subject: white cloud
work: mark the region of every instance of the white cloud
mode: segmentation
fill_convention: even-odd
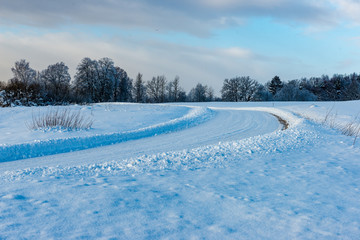
[[[57,33],[37,35],[0,34],[0,79],[7,80],[11,78],[11,68],[16,60],[27,59],[35,70],[43,70],[50,64],[62,61],[69,66],[71,75],[75,74],[77,65],[83,57],[98,59],[102,57],[111,57],[116,64],[126,70],[130,76],[134,78],[138,72],[143,73],[145,80],[149,80],[154,76],[164,74],[169,80],[179,75],[183,86],[187,91],[199,82],[213,86],[218,91],[221,87],[224,79],[240,75],[250,75],[260,80],[265,78],[267,63],[258,58],[250,50],[237,47],[229,48],[213,49],[161,42],[156,40],[136,40],[123,38],[119,39],[111,38],[107,39],[84,35],[71,35],[67,33]]]
[[[349,19],[351,22],[352,23],[356,25],[360,25],[360,1],[358,0],[330,0],[331,3],[338,9],[339,13],[339,17]]]
[[[230,57],[243,58],[251,58],[253,57],[253,53],[250,50],[237,47],[230,47],[232,48],[228,48],[222,49],[219,51]]]

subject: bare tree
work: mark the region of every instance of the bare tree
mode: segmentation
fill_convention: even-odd
[[[166,80],[165,76],[162,75],[162,76],[153,77],[151,81],[148,81],[146,86],[149,99],[147,99],[151,102],[161,103],[165,101],[165,92]]]
[[[206,101],[213,101],[214,99],[214,89],[211,87],[207,87],[206,92]]]
[[[183,97],[184,95],[184,91],[180,86],[179,76],[176,76],[174,80],[169,82],[166,88],[167,90],[167,101],[171,102],[175,102],[184,101]],[[186,96],[186,93],[185,94]]]
[[[240,97],[241,101],[249,101],[253,100],[254,96],[255,95],[257,90],[258,90],[259,84],[256,80],[252,79],[248,76],[246,77],[240,77]]]
[[[135,102],[140,103],[145,102],[146,100],[146,88],[142,79],[142,75],[143,74],[139,73],[138,74],[135,81],[133,89],[133,94]]]
[[[114,87],[116,79],[117,72],[115,68],[114,63],[110,58],[103,58],[98,61],[98,66],[97,70],[98,76],[98,83],[99,87],[97,93],[97,99],[102,102],[114,101],[113,96],[114,98],[114,92],[115,88]]]
[[[236,102],[240,101],[240,78],[233,78],[231,79],[225,79],[221,91],[222,99],[225,101],[229,101]]]
[[[198,83],[194,88],[190,90],[188,97],[189,101],[198,102],[205,102],[207,99],[207,88],[209,88],[205,85],[200,84],[202,83]]]
[[[98,81],[98,72],[97,74],[98,65],[97,61],[89,58],[83,58],[77,68],[77,71],[72,84],[73,92],[77,100],[81,102],[97,102],[98,99],[96,97],[99,86]]]
[[[47,66],[47,69],[43,70],[40,75],[45,87],[49,100],[52,101],[59,103],[63,102],[68,100],[69,94],[70,82],[71,78],[69,73],[68,71],[68,67],[62,62]]]
[[[114,95],[117,97],[114,97],[114,101],[127,102],[129,102],[133,100],[132,93],[133,90],[132,79],[130,79],[126,71],[119,67],[115,67],[116,71],[116,73],[115,82],[119,82],[118,83],[114,90]]]
[[[255,80],[254,80],[247,76],[248,77],[239,77],[233,78],[229,80],[225,78],[223,87],[221,91],[222,95],[222,99],[226,101],[250,101],[254,100],[256,93],[259,88],[259,83]]]
[[[23,59],[19,60],[21,61],[16,61],[15,64],[15,66],[11,68],[11,72],[12,70],[14,77],[9,81],[17,81],[23,83],[28,86],[36,81],[36,71],[29,66],[29,62]]]

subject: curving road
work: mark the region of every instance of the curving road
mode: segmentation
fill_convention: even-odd
[[[44,166],[71,166],[97,163],[101,163],[114,160],[118,160],[145,155],[188,149],[199,147],[226,141],[238,140],[254,136],[261,135],[281,129],[281,126],[276,118],[268,113],[256,111],[233,110],[217,108],[213,110],[217,113],[211,120],[197,126],[176,132],[130,141],[108,146],[73,152],[42,157],[2,163],[0,171],[15,170],[21,166],[21,169]]]

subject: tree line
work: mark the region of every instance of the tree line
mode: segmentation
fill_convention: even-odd
[[[335,74],[332,78],[325,75],[319,77],[305,78],[283,82],[277,75],[266,83],[262,84],[248,76],[236,77],[224,80],[220,98],[215,97],[213,88],[199,83],[187,93],[180,85],[180,80],[177,75],[173,80],[168,81],[164,75],[156,76],[146,82],[140,72],[134,80],[129,77],[125,70],[115,65],[111,58],[102,58],[98,60],[83,58],[77,67],[75,77],[71,78],[68,67],[62,62],[50,65],[42,71],[37,71],[31,68],[29,62],[23,59],[15,62],[11,70],[14,76],[5,83],[0,81],[0,107],[12,106],[55,105],[75,103],[120,102],[154,103],[191,101],[195,102],[214,101],[335,101],[360,99],[360,75],[355,73],[348,75]]]
[[[135,80],[131,79],[125,70],[115,65],[113,61],[109,58],[102,58],[98,60],[94,60],[89,58],[83,58],[77,67],[75,76],[72,80],[69,72],[69,68],[62,62],[50,65],[45,69],[41,71],[37,71],[30,67],[30,63],[23,59],[15,62],[14,67],[10,68],[14,76],[7,82],[0,82],[0,106],[19,106],[48,105],[56,105],[74,103],[120,102],[156,103],[171,102],[200,101],[214,101],[214,90],[206,85],[198,84],[187,94],[180,85],[180,80],[178,76],[169,82],[164,75],[153,77],[150,81],[145,81],[141,73],[137,75]]]
[[[336,74],[331,77],[324,75],[320,77],[304,78],[292,80],[285,82],[281,81],[280,77],[276,76],[263,85],[249,77],[238,77],[230,79],[225,79],[221,92],[222,100],[225,101],[335,101],[360,100],[360,75],[355,73],[348,75],[344,75]]]

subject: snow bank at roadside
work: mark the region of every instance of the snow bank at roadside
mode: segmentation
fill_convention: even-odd
[[[219,142],[218,144],[180,151],[159,153],[152,155],[146,155],[135,158],[131,158],[119,161],[114,160],[106,163],[67,167],[58,166],[56,167],[42,167],[20,170],[15,172],[11,171],[5,172],[0,178],[3,180],[12,180],[26,177],[41,176],[51,176],[55,177],[80,175],[88,176],[114,174],[121,172],[127,174],[148,172],[162,170],[194,170],[208,167],[213,168],[225,167],[234,162],[240,155],[242,159],[249,159],[255,154],[259,154],[266,155],[270,153],[280,153],[294,151],[292,150],[303,148],[303,146],[315,145],[320,141],[321,135],[316,127],[308,123],[304,123],[297,127],[293,127],[285,131],[277,131],[269,134],[247,138],[242,140],[226,142]],[[284,113],[285,111],[278,111]]]
[[[76,137],[61,139],[52,139],[27,143],[8,145],[0,145],[0,162],[11,161],[22,159],[42,156],[68,152],[75,151],[102,146],[143,138],[176,131],[198,125],[212,118],[214,114],[214,112],[208,108],[202,107],[193,107],[187,114],[181,117],[165,122],[142,128],[135,130],[115,133],[107,134],[99,134],[94,136],[82,137]]]
[[[238,110],[253,111],[257,111],[266,112],[279,117],[284,120],[288,123],[289,127],[294,127],[301,123],[303,119],[298,117],[291,112],[287,110],[283,110],[278,108],[270,107],[209,107],[212,109],[232,110]]]
[[[350,123],[355,123],[359,124],[360,120],[360,109],[359,107],[360,101],[351,101],[349,102],[317,102],[305,105],[305,104],[301,105],[287,106],[282,109],[290,111],[302,117],[302,118],[309,119],[317,123],[324,124],[329,126],[333,128],[340,128]]]

